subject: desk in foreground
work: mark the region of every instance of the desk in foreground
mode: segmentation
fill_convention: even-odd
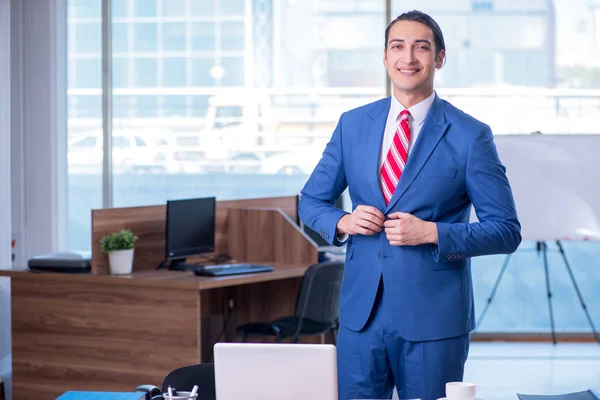
[[[221,332],[228,303],[233,303],[233,310],[229,319],[229,336],[238,324],[258,320],[268,320],[293,313],[298,285],[308,265],[293,265],[275,264],[275,272],[214,278],[194,276],[192,272],[168,271],[148,271],[122,277],[0,271],[0,276],[11,277],[13,364],[13,392],[15,398],[39,398],[40,392],[53,399],[68,390],[91,391],[105,390],[118,391],[132,391],[137,385],[146,383],[160,386],[165,376],[176,368],[209,360],[212,355],[211,348]]]

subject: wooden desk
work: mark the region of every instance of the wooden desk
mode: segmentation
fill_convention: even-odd
[[[92,210],[92,258],[90,275],[0,271],[0,276],[11,276],[13,364],[13,392],[15,398],[40,398],[40,393],[46,393],[51,400],[68,390],[99,391],[105,390],[130,391],[140,384],[160,385],[168,373],[177,368],[210,360],[213,344],[218,340],[233,339],[233,330],[242,323],[272,319],[293,313],[299,283],[308,266],[318,261],[317,246],[294,222],[297,211],[297,200],[294,196],[273,198],[218,201],[216,207],[215,254],[228,256],[235,260],[272,265],[276,268],[275,272],[217,278],[197,277],[191,272],[155,270],[165,256],[165,205]],[[102,235],[125,228],[131,229],[139,238],[136,244],[132,275],[123,277],[109,275],[108,258],[100,250],[99,242]],[[227,335],[220,336],[227,318]]]
[[[266,320],[293,313],[298,284],[308,265],[273,264],[277,270],[270,273],[215,278],[194,276],[191,272],[169,271],[144,271],[121,277],[106,275],[97,276],[11,271],[0,271],[0,276],[11,277],[13,364],[13,393],[15,399],[34,398],[53,399],[68,390],[102,390],[127,391],[135,389],[135,385],[147,383],[160,386],[165,376],[175,368],[210,360],[212,347],[222,330],[228,302],[234,302],[228,323],[228,338],[233,340],[233,331],[239,324],[251,321]]]

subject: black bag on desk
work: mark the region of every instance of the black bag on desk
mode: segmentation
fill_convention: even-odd
[[[81,251],[79,252],[61,252],[42,255],[34,257],[28,261],[28,266],[31,271],[46,272],[80,273],[89,273],[91,270],[91,252],[87,251]]]

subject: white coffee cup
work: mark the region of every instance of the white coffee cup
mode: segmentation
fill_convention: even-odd
[[[446,400],[475,400],[476,394],[476,386],[474,383],[460,382],[448,382],[446,385]]]

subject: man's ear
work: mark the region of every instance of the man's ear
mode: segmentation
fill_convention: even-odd
[[[436,69],[440,69],[443,67],[445,59],[445,50],[440,50],[440,51],[437,56],[436,61]]]

